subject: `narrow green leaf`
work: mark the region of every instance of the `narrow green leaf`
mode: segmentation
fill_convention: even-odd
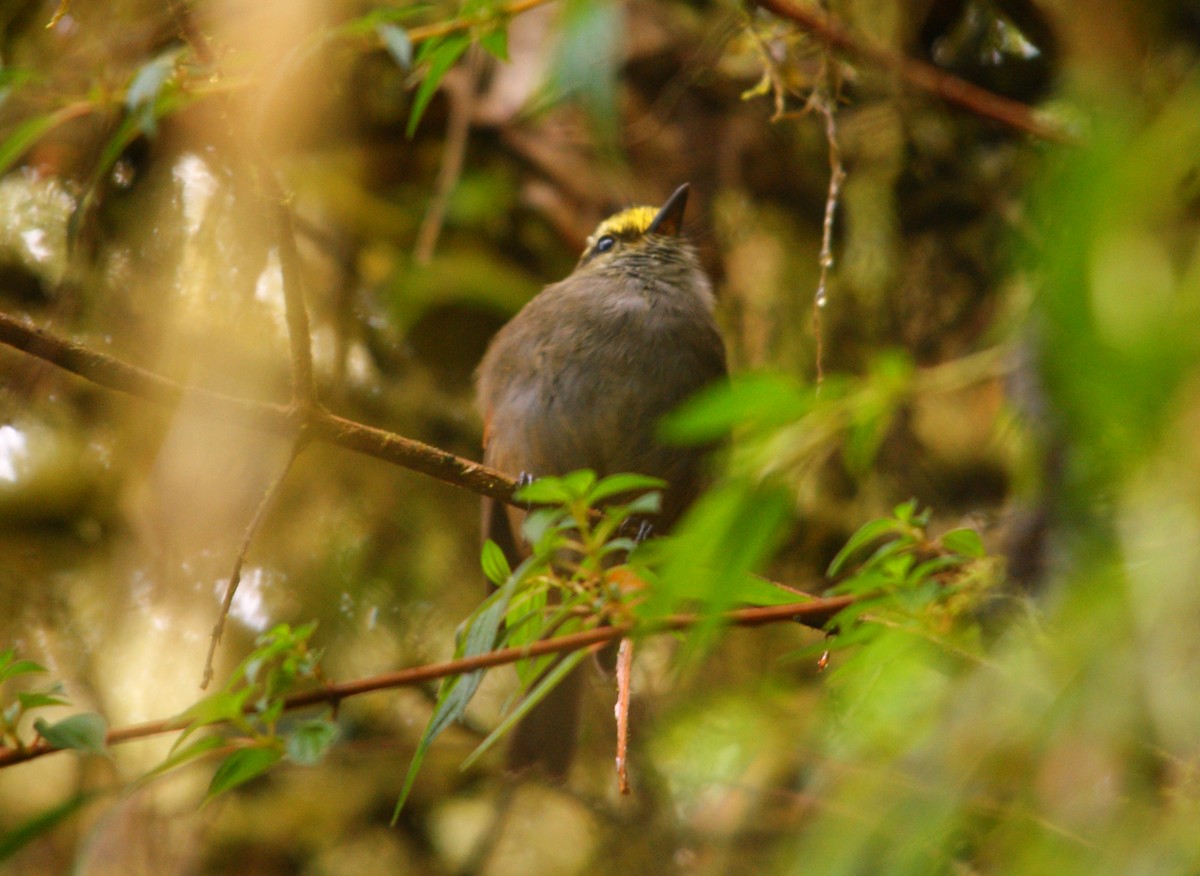
[[[59,112],[31,118],[17,126],[8,137],[0,145],[0,175],[7,173],[28,150],[35,143],[50,130],[65,121],[64,112]]]
[[[659,583],[650,591],[649,596],[636,610],[642,617],[657,617],[675,610],[682,601],[696,599],[713,617],[729,605],[733,598],[727,584],[750,573],[767,560],[782,537],[791,514],[792,498],[782,487],[733,482],[710,491],[701,497],[686,516],[667,552]],[[715,629],[714,625],[703,625],[691,635],[690,641],[702,643],[711,637]]]
[[[23,709],[28,710],[41,707],[52,706],[62,706],[69,705],[69,701],[65,698],[53,695],[49,693],[33,692],[17,692],[17,699]]]
[[[565,513],[559,508],[540,508],[529,513],[522,525],[522,533],[527,541],[537,549],[541,547],[545,541],[564,519]]]
[[[906,583],[911,587],[915,587],[936,573],[962,565],[963,559],[958,556],[940,556],[924,562],[916,566],[906,577]]]
[[[579,650],[566,655],[537,684],[518,704],[466,759],[462,765],[462,769],[467,769],[498,740],[502,738],[508,731],[551,692],[566,675],[588,656],[588,650]]]
[[[507,63],[509,61],[507,28],[502,23],[495,29],[479,36],[479,43],[482,48],[499,61]]]
[[[661,479],[633,473],[623,473],[609,476],[599,481],[587,494],[589,504],[595,505],[604,500],[623,493],[631,493],[636,491],[661,490],[667,487],[667,482]]]
[[[85,712],[70,716],[51,725],[43,719],[38,719],[34,724],[35,729],[45,740],[56,748],[77,750],[86,753],[107,755],[106,743],[107,723],[101,714]]]
[[[197,759],[214,750],[228,744],[225,738],[217,734],[201,736],[189,744],[179,747],[174,747],[168,757],[161,763],[139,778],[138,783],[147,781],[170,770]]]
[[[711,386],[685,402],[661,421],[659,432],[664,439],[675,443],[696,444],[710,443],[726,436],[737,426],[769,427],[781,426],[797,420],[812,408],[813,393],[791,378],[775,374],[748,374]]]
[[[437,45],[436,50],[431,51],[429,58],[429,66],[415,96],[406,132],[406,137],[412,137],[430,101],[437,90],[444,76],[468,48],[471,41],[469,36],[464,34],[453,34]]]
[[[40,664],[30,660],[18,660],[7,665],[0,664],[0,682],[24,674],[45,673],[49,671]],[[11,650],[6,653],[10,659],[15,653]]]
[[[182,727],[190,724],[205,725],[228,721],[241,717],[245,709],[245,703],[251,691],[246,687],[235,692],[221,691],[204,697],[174,717],[170,723]]]
[[[834,577],[843,571],[848,560],[862,548],[887,534],[903,531],[903,526],[892,518],[879,518],[865,524],[856,531],[832,560],[827,570],[827,576]]]
[[[563,479],[555,477],[543,477],[521,487],[514,494],[514,499],[520,502],[535,504],[555,505],[567,502],[574,498]]]
[[[483,678],[483,670],[444,680],[431,718],[416,748],[393,812],[392,824],[397,820],[431,744],[452,723],[460,719]],[[494,647],[500,626],[506,615],[509,603],[522,576],[522,571],[529,568],[530,561],[526,561],[484,604],[468,621],[462,640],[459,656],[470,657],[483,653]]]
[[[214,798],[264,773],[283,758],[283,751],[278,747],[273,745],[268,747],[255,746],[239,749],[221,762],[214,774],[201,806],[207,805]]]
[[[7,829],[0,834],[0,862],[10,858],[30,843],[48,834],[97,796],[94,792],[83,792],[72,796],[60,804],[41,813],[11,829]]]
[[[622,507],[623,516],[628,517],[639,515],[657,514],[661,510],[662,502],[662,492],[654,491],[643,494]]]

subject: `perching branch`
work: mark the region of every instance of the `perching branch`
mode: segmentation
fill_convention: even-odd
[[[706,616],[690,614],[667,617],[638,628],[630,623],[600,627],[536,642],[532,644],[502,649],[475,656],[420,666],[349,682],[333,683],[286,698],[284,709],[289,711],[324,703],[335,705],[348,698],[371,692],[412,686],[443,678],[512,663],[526,658],[579,650],[635,635],[648,635],[681,631],[712,620]],[[854,602],[855,597],[844,596],[831,598],[814,598],[807,601],[775,606],[741,609],[724,613],[721,618],[728,626],[753,627],[782,622],[798,622],[815,629],[821,629],[839,612]],[[177,719],[171,718],[110,730],[106,737],[106,745],[113,745],[183,729]],[[0,768],[26,762],[64,749],[54,748],[42,740],[24,749],[0,749]]]
[[[1060,126],[1041,118],[1027,105],[996,94],[937,68],[931,64],[896,53],[853,33],[828,12],[798,5],[790,0],[754,0],[758,5],[780,17],[790,20],[817,39],[851,57],[894,72],[909,84],[936,95],[948,103],[1050,142],[1069,143],[1075,139]]]
[[[305,409],[290,405],[244,399],[184,384],[64,339],[0,312],[0,342],[63,368],[97,385],[160,404],[174,406],[185,396],[202,403],[203,413],[224,418],[246,428],[292,437],[307,427],[311,437],[404,467],[482,495],[511,503],[516,481],[503,473],[423,443],[335,415],[321,407]]]

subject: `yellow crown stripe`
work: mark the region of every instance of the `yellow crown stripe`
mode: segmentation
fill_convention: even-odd
[[[643,234],[650,225],[658,212],[656,208],[648,206],[637,206],[625,210],[610,217],[600,224],[595,233],[596,238],[606,235],[626,238]]]

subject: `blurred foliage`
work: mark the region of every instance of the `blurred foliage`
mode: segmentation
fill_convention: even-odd
[[[289,360],[277,241],[250,165],[267,164],[292,194],[321,400],[340,413],[472,457],[480,444],[470,377],[491,333],[543,283],[565,276],[595,223],[615,208],[694,184],[689,229],[713,278],[735,377],[667,420],[664,437],[716,446],[714,484],[671,535],[640,543],[626,560],[649,588],[614,592],[607,552],[633,548],[620,523],[637,505],[586,514],[613,482],[582,476],[528,487],[536,554],[517,570],[486,546],[481,580],[476,497],[330,446],[305,449],[250,549],[217,672],[227,685],[203,700],[196,691],[209,631],[246,524],[288,453],[283,442],[213,418],[191,399],[168,411],[93,386],[4,346],[0,355],[0,675],[12,687],[43,671],[57,683],[5,693],[2,745],[19,749],[35,737],[93,751],[105,728],[184,714],[191,734],[111,747],[106,758],[56,755],[0,770],[0,855],[10,873],[1006,873],[1190,873],[1200,870],[1197,681],[1200,377],[1195,318],[1200,309],[1200,13],[1195,2],[963,0],[827,4],[861,38],[927,62],[1072,124],[1079,145],[1041,145],[897,85],[891,71],[835,58],[786,22],[731,2],[289,3],[16,0],[0,9],[0,310],[162,374],[243,397],[286,399]],[[612,683],[601,678],[586,704],[579,757],[565,789],[505,777],[489,740],[545,691],[547,663],[341,702],[334,720],[282,714],[282,697],[320,676],[349,679],[517,643],[590,621],[793,600],[792,587],[859,595],[825,636],[790,625],[641,639],[633,678],[631,798],[618,798],[612,771]],[[836,212],[833,273],[821,317],[825,380],[815,383],[814,299],[830,163],[823,120],[802,111],[815,88],[837,98],[834,129],[848,177]],[[396,825],[387,826],[408,769],[420,765]],[[69,701],[83,712],[56,724],[41,715]],[[582,562],[556,565],[568,540]]]

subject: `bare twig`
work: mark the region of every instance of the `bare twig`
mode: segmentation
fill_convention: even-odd
[[[212,678],[215,653],[223,634],[226,621],[232,607],[233,600],[240,580],[242,568],[251,543],[278,494],[286,476],[300,452],[307,443],[302,434],[293,442],[288,458],[264,494],[252,518],[246,528],[237,554],[218,618],[211,633],[209,647],[205,660],[200,688],[206,689]]]
[[[416,236],[413,257],[417,264],[428,264],[432,259],[444,222],[450,198],[460,178],[469,137],[471,120],[474,110],[480,63],[479,52],[473,49],[467,52],[464,77],[448,77],[442,84],[449,98],[449,112],[443,152],[433,194]]]
[[[614,711],[617,725],[616,768],[619,792],[625,796],[631,792],[628,774],[627,754],[628,744],[629,709],[631,686],[633,644],[631,639],[623,638],[620,643],[616,669],[617,691],[617,699]]]
[[[667,617],[639,628],[629,623],[604,626],[525,645],[497,650],[476,656],[420,666],[350,682],[333,683],[287,698],[284,709],[289,711],[324,703],[336,705],[346,698],[376,691],[413,686],[442,678],[513,663],[526,658],[579,650],[637,635],[651,635],[684,630],[711,620],[708,616],[689,614]],[[854,597],[819,598],[783,605],[735,610],[720,615],[723,622],[731,626],[752,627],[795,621],[816,629],[823,629],[832,617],[855,601]],[[183,727],[175,717],[111,730],[106,737],[106,744],[112,745],[179,730]],[[42,741],[23,749],[0,749],[0,768],[28,761],[60,750]]]
[[[297,247],[294,223],[288,200],[273,173],[260,161],[254,161],[254,169],[265,190],[266,206],[274,215],[291,358],[293,402],[298,405],[313,406],[318,405],[313,373],[310,329],[303,292],[303,272]]]
[[[793,21],[820,41],[851,56],[878,67],[893,71],[909,84],[936,95],[947,102],[1015,129],[1052,142],[1069,143],[1075,139],[1060,126],[1041,118],[1027,105],[1001,96],[947,73],[928,63],[901,55],[852,33],[830,13],[798,5],[790,0],[755,0],[758,5],[783,18]]]
[[[810,97],[809,105],[824,118],[829,157],[830,175],[822,229],[822,243],[819,259],[820,271],[817,289],[814,295],[812,307],[812,319],[815,342],[815,382],[819,392],[824,376],[823,353],[822,311],[826,306],[828,298],[828,276],[834,263],[833,248],[834,220],[842,186],[846,175],[842,163],[835,118],[836,96],[829,88],[828,78],[832,76],[830,63],[827,57],[824,65],[826,80]]]

